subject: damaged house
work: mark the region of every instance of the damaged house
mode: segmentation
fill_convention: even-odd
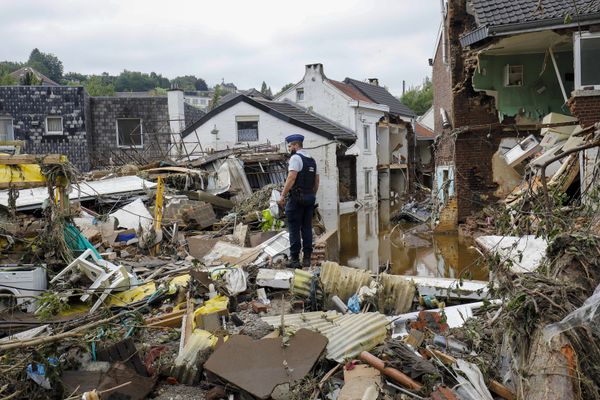
[[[484,206],[510,194],[522,181],[524,168],[541,165],[543,160],[581,142],[574,131],[587,128],[600,120],[600,69],[596,66],[600,55],[600,3],[586,0],[564,1],[453,0],[442,4],[443,19],[433,60],[435,156],[435,167],[433,196],[436,207],[434,222],[438,230],[453,230],[470,215]],[[547,179],[561,169],[562,164],[558,163],[546,171]],[[570,182],[579,186],[579,178],[575,172]],[[568,168],[579,170],[579,163],[575,161]]]
[[[91,97],[82,87],[51,85],[39,86],[0,86],[0,141],[4,142],[3,151],[13,152],[18,148],[21,153],[38,154],[64,154],[81,171],[131,163],[140,165],[164,159],[172,153],[172,143],[176,143],[173,132],[178,132],[201,116],[204,112],[184,103],[182,90],[170,90],[167,96],[137,96],[129,97],[111,96]]]
[[[357,140],[353,132],[309,110],[287,101],[277,102],[237,93],[182,131],[183,151],[197,158],[204,154],[218,153],[231,149],[237,149],[266,144],[270,144],[278,148],[278,152],[266,154],[255,153],[253,161],[247,159],[244,166],[251,185],[254,180],[252,172],[248,170],[248,163],[254,163],[265,179],[271,179],[261,184],[282,183],[287,175],[287,164],[283,157],[285,150],[285,137],[294,133],[305,135],[304,146],[316,160],[320,172],[321,186],[317,200],[327,230],[337,230],[341,195],[340,174],[351,174],[340,160],[341,155]],[[356,180],[350,190],[350,195],[356,196]]]

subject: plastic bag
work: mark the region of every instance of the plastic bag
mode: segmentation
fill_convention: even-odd
[[[543,328],[542,332],[545,340],[548,342],[555,336],[570,329],[590,324],[595,320],[597,311],[600,306],[600,285],[598,285],[592,295],[584,302],[582,306],[570,313],[557,323],[550,324]]]
[[[270,212],[272,217],[276,219],[280,218],[279,205],[278,203],[281,197],[281,193],[280,192],[276,190],[272,190],[270,198],[269,207]]]
[[[347,305],[349,310],[354,313],[359,313],[360,311],[360,303],[359,296],[356,294],[354,295],[348,299],[348,303]]]

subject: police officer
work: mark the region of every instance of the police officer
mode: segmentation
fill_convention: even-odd
[[[319,186],[319,177],[315,160],[303,148],[304,136],[296,134],[285,137],[288,145],[288,150],[291,155],[289,162],[288,173],[279,204],[284,206],[288,221],[288,227],[290,242],[290,267],[299,269],[300,265],[299,255],[302,248],[303,257],[302,266],[309,267],[313,248],[312,241],[312,221],[317,191]]]

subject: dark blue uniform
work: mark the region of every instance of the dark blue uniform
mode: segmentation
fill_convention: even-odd
[[[303,253],[303,262],[305,265],[309,263],[313,249],[312,236],[312,220],[316,198],[314,190],[316,175],[316,163],[314,159],[303,155],[299,153],[295,153],[302,158],[303,168],[298,172],[296,180],[290,192],[288,200],[286,204],[286,213],[288,221],[288,226],[290,242],[290,257],[292,262],[298,262],[301,248]]]

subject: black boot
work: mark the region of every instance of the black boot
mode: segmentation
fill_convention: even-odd
[[[302,265],[303,268],[310,268],[311,264],[311,257],[309,254],[308,256],[303,258]]]
[[[300,263],[299,259],[290,259],[286,261],[285,267],[288,268],[299,269],[300,267]]]

